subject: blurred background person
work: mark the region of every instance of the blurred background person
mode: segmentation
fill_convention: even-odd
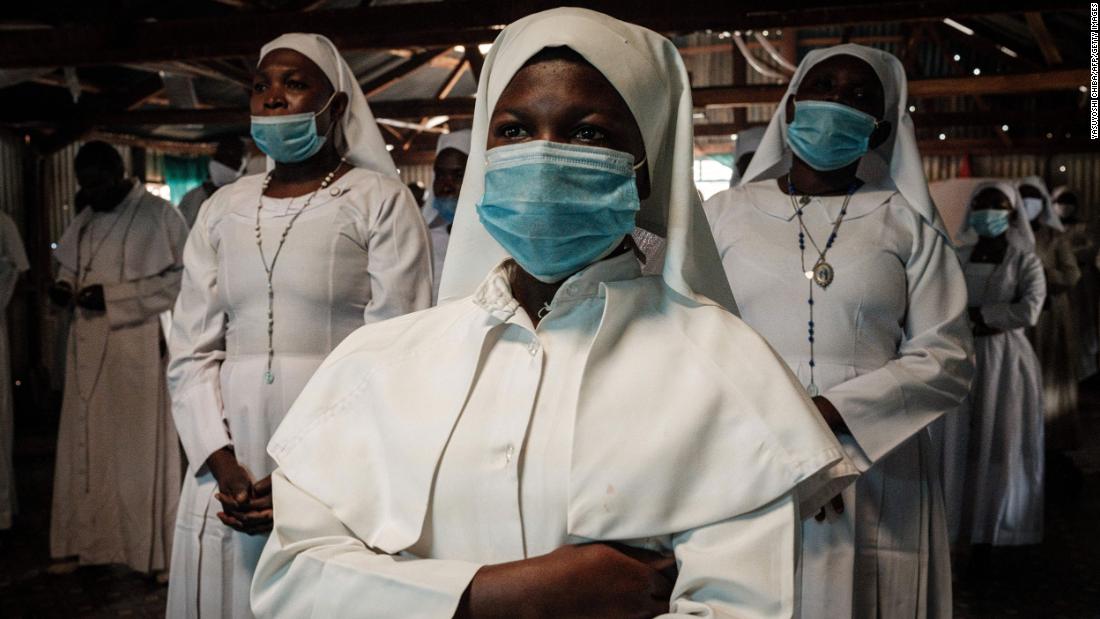
[[[141,181],[125,178],[122,158],[111,145],[95,141],[83,145],[75,157],[75,171],[80,187],[75,201],[80,210],[63,235],[54,254],[61,267],[49,294],[54,303],[72,312],[63,403],[58,437],[51,518],[50,553],[57,561],[54,572],[70,571],[78,565],[121,563],[143,573],[167,570],[180,481],[180,447],[171,420],[165,380],[166,357],[159,316],[171,308],[179,292],[187,227],[179,212],[166,201],[147,192]]]

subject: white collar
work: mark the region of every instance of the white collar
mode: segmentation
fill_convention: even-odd
[[[630,280],[641,276],[641,266],[633,253],[629,251],[614,257],[598,261],[567,278],[555,294],[550,306],[554,310],[563,305],[601,295],[600,287],[603,282]],[[512,294],[510,281],[513,269],[519,268],[513,259],[507,258],[498,264],[483,281],[472,296],[474,303],[504,323],[523,313],[517,311],[519,304]]]

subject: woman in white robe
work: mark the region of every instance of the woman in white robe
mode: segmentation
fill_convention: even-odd
[[[1034,237],[1014,182],[985,179],[958,179],[934,184],[933,196],[947,208],[962,208],[968,213],[957,236],[967,282],[971,320],[975,337],[976,374],[966,408],[966,431],[947,432],[945,477],[962,490],[949,495],[959,503],[948,508],[960,512],[958,541],[979,545],[1021,545],[1041,542],[1043,521],[1044,442],[1042,377],[1038,360],[1024,332],[1037,321],[1047,292],[1041,262],[1034,252]],[[1014,212],[1011,228],[997,236],[979,236],[968,218],[972,210],[992,207]],[[979,551],[974,569],[981,571],[984,557]]]
[[[248,176],[219,190],[203,206],[187,243],[183,286],[174,314],[169,375],[174,417],[189,462],[181,499],[170,583],[168,615],[174,617],[249,618],[248,588],[271,521],[269,475],[275,467],[264,448],[289,407],[324,357],[346,336],[359,327],[430,306],[431,278],[426,230],[413,197],[399,179],[353,74],[329,40],[318,35],[294,34],[280,37],[262,48],[252,112],[299,113],[298,104],[317,114],[318,131],[331,135],[317,153],[299,164],[274,163],[270,185],[263,175]],[[264,267],[275,262],[270,279]],[[305,165],[315,172],[296,174]],[[243,500],[234,508],[235,493]],[[263,253],[256,248],[261,236]]]
[[[78,204],[86,198],[92,203],[76,215],[62,236],[54,254],[59,264],[58,280],[50,290],[51,298],[72,313],[67,351],[64,395],[58,434],[50,528],[50,555],[60,561],[53,571],[66,571],[79,565],[121,563],[146,574],[168,569],[180,478],[180,452],[170,413],[165,376],[166,363],[160,315],[171,308],[179,291],[186,223],[172,204],[146,191],[142,182],[124,180],[122,160],[113,147],[101,142],[88,142],[77,154],[75,166],[81,185]]]
[[[6,213],[0,212],[0,530],[11,529],[13,516],[17,505],[16,496],[16,484],[13,466],[13,437],[14,423],[13,414],[14,400],[12,388],[9,341],[7,330],[6,310],[10,302],[20,275],[29,269],[29,263],[16,225]]]
[[[959,263],[928,193],[908,111],[907,84],[902,64],[888,53],[858,45],[843,45],[811,52],[801,63],[740,185],[709,199],[707,209],[723,263],[743,319],[766,338],[809,389],[815,384],[820,395],[814,399],[863,475],[843,496],[843,513],[804,523],[801,592],[803,617],[946,617],[952,614],[950,564],[936,454],[925,428],[963,400],[972,378],[971,341],[966,320],[966,289]],[[866,112],[877,120],[867,154],[839,169],[822,175],[792,153],[786,133],[796,97],[799,102],[816,97],[848,106],[880,107]],[[825,257],[835,279],[825,289],[807,279],[819,256],[813,243],[824,249],[832,231],[838,235]],[[806,229],[801,250],[798,207]]]
[[[1037,177],[1030,177],[1017,182],[1024,204],[1023,209],[1032,229],[1035,243],[1034,252],[1042,262],[1047,289],[1046,296],[1038,321],[1027,333],[1042,368],[1043,408],[1047,421],[1047,441],[1057,448],[1065,448],[1073,445],[1080,428],[1076,426],[1078,403],[1078,367],[1080,362],[1078,344],[1082,335],[1074,325],[1074,309],[1071,305],[1070,292],[1081,280],[1081,270],[1073,250],[1071,237],[1066,232],[1059,217],[1053,211],[1051,199],[1042,180]]]
[[[792,617],[794,606],[798,514],[822,505],[852,474],[836,443],[789,372],[763,341],[726,310],[734,307],[691,180],[692,139],[690,85],[672,42],[647,30],[583,9],[556,9],[527,17],[505,28],[487,56],[479,84],[470,156],[441,291],[444,303],[429,311],[362,328],[334,351],[303,392],[268,447],[279,466],[274,475],[275,526],[253,581],[253,607],[259,616],[392,617],[566,616]],[[630,222],[668,237],[666,259],[657,276],[643,277],[625,226],[609,233],[611,254],[583,260],[560,275],[537,280],[527,270],[565,242],[572,227],[555,227],[587,198],[606,206],[569,222],[586,230],[617,205],[638,207]],[[489,212],[485,199],[517,192],[542,203],[529,224],[552,237],[533,254],[517,251],[530,236],[520,233],[515,261],[482,222]],[[593,189],[582,170],[607,169],[622,194]],[[497,173],[517,166],[531,176],[526,183],[506,183]],[[432,390],[419,388],[426,373],[435,379]],[[563,173],[550,162],[577,161]]]
[[[459,195],[461,190],[462,180],[470,151],[471,132],[468,128],[442,135],[437,142],[431,182],[422,212],[428,227],[432,253],[433,291],[433,304],[438,301],[438,291]]]

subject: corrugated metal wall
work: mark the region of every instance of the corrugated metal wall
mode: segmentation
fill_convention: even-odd
[[[432,177],[433,166],[428,164],[418,164],[414,165],[404,165],[398,167],[401,179],[406,184],[418,182],[422,183],[425,189],[429,189]]]

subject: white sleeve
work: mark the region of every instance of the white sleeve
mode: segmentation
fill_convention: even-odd
[[[194,231],[188,236],[183,256],[184,265],[182,283],[173,314],[173,323],[169,339],[170,360],[167,375],[175,425],[193,472],[197,474],[204,470],[203,465],[210,454],[231,442],[223,417],[220,387],[220,366],[225,357],[225,311],[217,296],[218,256],[208,237],[206,222],[201,217]]]
[[[973,347],[967,313],[967,289],[959,260],[945,238],[929,225],[923,223],[915,234],[913,251],[906,265],[907,301],[903,340],[899,344],[896,357],[883,366],[828,389],[823,395],[836,407],[859,447],[858,453],[848,453],[862,472],[957,405],[968,393],[973,372],[971,357]]]
[[[464,561],[411,558],[386,554],[372,549],[350,531],[326,505],[287,479],[280,468],[272,476],[275,523],[255,571],[251,591],[251,608],[258,618],[289,618],[308,617],[375,619],[401,617],[405,619],[434,619],[452,617],[464,593],[481,565]]]
[[[371,297],[364,310],[364,324],[369,324],[430,307],[432,302],[432,279],[431,252],[427,229],[414,199],[408,189],[403,186],[385,197],[371,226],[368,242],[368,273]],[[390,185],[383,184],[383,190]]]
[[[679,573],[672,596],[670,613],[661,615],[659,619],[695,617],[734,619],[776,619],[794,617],[796,587],[797,545],[800,523],[793,494],[788,494],[753,512],[674,536],[673,547],[679,566]]]
[[[1017,282],[1015,299],[1009,302],[985,304],[981,308],[982,317],[988,326],[1003,330],[1031,327],[1037,323],[1046,298],[1047,286],[1044,269],[1038,256],[1030,252],[1023,256],[1018,265]]]
[[[157,275],[131,281],[103,285],[108,321],[113,329],[139,324],[166,311],[171,310],[179,294],[183,265],[180,257],[188,232],[186,224],[174,207],[166,204],[162,224],[166,230],[166,242],[171,245],[171,255],[176,256],[175,263]]]

